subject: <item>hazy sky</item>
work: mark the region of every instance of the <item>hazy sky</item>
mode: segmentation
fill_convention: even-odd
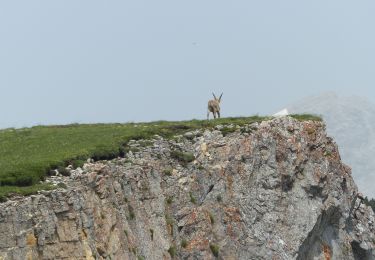
[[[137,0],[106,1],[80,0],[34,1],[0,1],[0,128],[13,126],[20,127],[38,124],[145,121],[162,119],[175,120],[206,117],[206,102],[211,96],[211,92],[223,93],[222,116],[231,116],[273,113],[304,96],[330,90],[367,97],[375,103],[375,33],[375,1],[320,0],[316,1],[250,1],[191,0],[187,1],[147,1]]]

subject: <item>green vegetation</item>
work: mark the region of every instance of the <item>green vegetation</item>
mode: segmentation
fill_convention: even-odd
[[[248,127],[244,128],[241,128],[240,130],[241,134],[250,134],[256,130],[256,128],[254,127]]]
[[[25,187],[5,186],[0,187],[0,202],[2,202],[6,200],[6,197],[12,194],[17,194],[21,195],[26,196],[33,194],[34,194],[38,191],[43,190],[51,190],[55,188],[55,187],[50,184],[36,184],[36,185]]]
[[[211,224],[213,225],[215,222],[215,220],[213,215],[210,211],[209,213],[209,216]]]
[[[321,121],[323,120],[321,116],[317,115],[305,114],[294,114],[290,116],[300,121],[309,121],[307,120],[316,121]]]
[[[150,229],[150,233],[151,239],[152,241],[154,237],[154,230],[152,229]]]
[[[221,129],[220,130],[223,136],[227,136],[227,135],[236,131],[237,129],[234,127],[225,127]]]
[[[181,247],[186,248],[188,244],[186,240],[187,239],[183,239],[181,242]]]
[[[199,168],[197,169],[201,171],[205,170],[204,166],[200,165],[196,168]]]
[[[171,156],[176,159],[180,161],[181,163],[186,164],[195,160],[193,153],[180,151],[176,150],[175,150],[171,152]]]
[[[60,174],[64,176],[69,176],[70,173],[69,170],[68,170],[64,167],[63,166],[59,166],[57,169]]]
[[[173,200],[173,197],[171,196],[167,198],[166,201],[168,205],[172,204]]]
[[[218,257],[219,253],[219,246],[214,244],[210,244],[210,248],[212,253],[215,257]]]
[[[167,169],[166,169],[163,171],[164,175],[169,176],[173,175],[172,174],[172,170],[173,169],[169,168]]]
[[[131,163],[134,162],[130,159],[127,159],[123,162],[126,163]]]
[[[307,132],[309,135],[313,135],[316,131],[317,130],[313,128],[309,128],[308,127]]]
[[[193,194],[192,192],[189,193],[190,199],[190,201],[194,204],[198,203],[197,202],[196,199]]]
[[[167,215],[165,215],[166,224],[170,226],[173,226],[174,222],[173,218],[171,216]]]
[[[67,185],[65,183],[61,182],[60,181],[57,185],[58,189],[59,188],[67,189]]]
[[[132,139],[138,140],[151,138],[156,134],[168,138],[185,132],[203,128],[211,129],[220,124],[225,125],[229,124],[238,125],[243,125],[270,119],[270,117],[252,116],[254,117],[226,118],[211,120],[196,120],[176,122],[161,121],[148,123],[106,124],[75,124],[59,126],[38,126],[30,128],[0,130],[0,198],[4,198],[9,195],[15,193],[23,195],[33,194],[42,189],[51,189],[50,185],[40,185],[39,182],[45,178],[51,170],[56,169],[63,171],[64,167],[70,164],[76,167],[82,166],[85,161],[89,158],[96,160],[114,159],[118,156],[124,156],[126,152],[131,150],[127,145],[128,141]],[[299,120],[322,120],[318,117],[307,115],[294,115]],[[176,153],[176,157],[184,162],[195,160],[189,155]],[[147,146],[151,142],[143,142],[141,146]]]
[[[171,246],[168,251],[172,258],[174,258],[176,255],[177,251],[175,246]]]
[[[136,217],[134,210],[134,208],[130,205],[128,205],[129,216],[128,217],[129,220],[134,220]]]
[[[324,151],[323,155],[327,157],[330,157],[332,154],[332,152],[327,150],[325,151]]]
[[[221,195],[217,195],[216,199],[218,203],[219,202],[222,202],[222,196]]]

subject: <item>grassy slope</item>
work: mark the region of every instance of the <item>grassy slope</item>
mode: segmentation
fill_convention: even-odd
[[[198,128],[210,128],[218,124],[227,124],[231,123],[241,125],[269,119],[265,117],[252,116],[254,117],[228,118],[208,121],[204,120],[198,120],[175,122],[168,122],[164,121],[136,124],[132,123],[124,124],[92,124],[56,126],[40,126],[22,129],[6,129],[0,131],[0,198],[10,193],[29,194],[48,186],[38,184],[47,174],[49,170],[69,164],[81,165],[88,157],[97,160],[114,158],[122,154],[126,148],[126,143],[131,139],[147,139],[156,134],[166,137]],[[297,120],[322,120],[318,117],[308,115],[294,115]]]

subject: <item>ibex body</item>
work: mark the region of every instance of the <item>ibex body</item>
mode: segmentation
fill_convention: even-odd
[[[209,118],[209,114],[212,113],[213,113],[214,118],[216,119],[216,117],[220,118],[220,106],[221,98],[223,94],[223,92],[218,99],[213,92],[214,99],[209,101],[208,104],[207,121]]]

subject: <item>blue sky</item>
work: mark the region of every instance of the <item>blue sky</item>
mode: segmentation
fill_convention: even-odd
[[[106,1],[86,0],[34,1],[1,1],[0,6],[0,94],[0,128],[28,126],[38,124],[60,124],[78,122],[117,122],[206,118],[206,103],[214,90],[217,94],[224,91],[222,109],[223,116],[270,114],[305,96],[332,90],[347,95],[356,94],[375,102],[375,36],[373,29],[375,22],[375,1],[288,1],[223,1],[217,0],[191,1]]]

